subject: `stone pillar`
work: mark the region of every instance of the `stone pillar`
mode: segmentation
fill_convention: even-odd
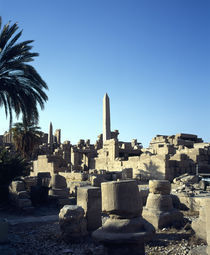
[[[48,137],[48,144],[52,145],[53,143],[53,131],[52,122],[50,122],[49,130]]]
[[[156,229],[160,229],[176,224],[182,224],[183,222],[183,214],[173,207],[172,199],[170,193],[171,189],[171,185],[169,181],[165,180],[150,180],[149,183],[149,192],[150,192],[147,199],[146,205],[143,211],[143,217],[151,223]]]
[[[103,142],[107,140],[111,139],[111,135],[110,120],[110,105],[109,98],[107,94],[108,93],[106,93],[103,99]]]
[[[92,235],[94,239],[103,244],[106,250],[106,254],[111,255],[118,255],[116,254],[125,255],[129,254],[136,255],[145,255],[145,249],[144,242],[151,239],[151,238],[155,232],[154,228],[151,224],[141,217],[142,207],[141,199],[139,193],[136,181],[132,180],[126,181],[118,181],[106,182],[101,184],[102,194],[102,211],[108,214],[110,217],[103,225],[102,227],[95,231],[94,231]]]
[[[60,145],[61,143],[61,129],[56,129],[55,134],[57,144]]]
[[[97,187],[87,186],[85,187],[78,187],[77,190],[77,205],[82,207],[84,209],[86,218],[87,220],[87,230],[89,231],[93,231],[100,227],[101,225],[101,189]]]

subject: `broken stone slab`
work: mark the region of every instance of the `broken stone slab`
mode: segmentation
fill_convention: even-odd
[[[59,223],[61,232],[61,236],[63,240],[67,242],[72,242],[70,241],[76,242],[80,240],[83,237],[87,235],[87,221],[84,216],[85,213],[83,208],[79,206],[75,205],[66,205],[60,210],[59,217]]]
[[[87,230],[89,231],[93,231],[100,227],[102,223],[101,218],[101,189],[97,187],[87,186],[85,187],[78,187],[77,192],[77,205],[82,207],[83,208],[85,212],[85,216],[87,220]]]
[[[186,173],[187,174],[184,174],[178,177],[174,178],[173,183],[178,183],[176,184],[180,183],[189,184],[194,184],[199,183],[199,182],[201,179],[202,178],[197,175],[190,175]]]

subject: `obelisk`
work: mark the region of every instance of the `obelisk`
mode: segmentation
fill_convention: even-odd
[[[50,122],[49,130],[48,137],[48,144],[52,145],[53,143],[53,131],[52,122]]]
[[[107,94],[107,92],[104,96],[103,101],[103,142],[107,140],[111,139],[111,135],[110,120],[110,105],[109,98]]]

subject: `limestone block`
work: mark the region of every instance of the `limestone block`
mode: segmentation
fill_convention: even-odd
[[[16,202],[17,207],[22,208],[27,207],[31,207],[32,203],[31,205],[31,200],[29,199],[18,199]]]
[[[161,211],[149,210],[148,208],[144,208],[142,215],[143,217],[155,227],[155,229],[160,229],[174,225],[175,225],[179,224],[181,226],[183,222],[183,214],[176,209],[171,209],[173,210],[163,212]]]
[[[136,181],[132,180],[128,180],[130,181],[118,181],[106,182],[101,184],[102,194],[102,211],[106,212],[110,214],[114,214],[122,218],[126,216],[126,218],[138,217],[141,213],[142,209],[142,202],[140,198],[139,193],[138,187]]]
[[[64,173],[60,172],[60,175],[64,176],[66,179],[68,184],[69,181],[86,181],[88,177],[89,176],[85,173],[78,172]]]
[[[69,189],[67,188],[62,189],[58,189],[54,188],[55,189],[51,189],[49,192],[49,195],[54,196],[60,197],[61,198],[65,198],[69,196]]]
[[[0,244],[8,242],[8,223],[6,219],[2,218],[0,218]]]
[[[25,186],[23,181],[13,181],[10,185],[10,191],[14,193],[22,191],[25,191]]]
[[[150,193],[148,196],[146,206],[147,209],[151,210],[164,211],[168,211],[173,209],[173,205],[171,195],[166,195],[156,194]]]
[[[165,180],[150,180],[149,183],[149,189],[150,193],[157,194],[167,195],[170,194],[171,189],[171,185],[169,181]]]
[[[101,222],[101,192],[100,188],[96,187],[86,186],[88,187],[79,187],[77,191],[77,205],[82,207],[84,209],[86,218],[87,220],[87,227],[88,231],[93,231],[100,227],[102,223]]]
[[[53,176],[52,174],[50,186],[54,188],[61,189],[66,188],[67,186],[65,177],[62,176],[58,174],[54,174]]]
[[[84,217],[84,210],[82,207],[74,205],[66,205],[60,210],[59,217],[59,222],[61,233],[61,237],[66,241],[77,241],[82,237],[86,235],[87,235],[87,222],[85,218]]]

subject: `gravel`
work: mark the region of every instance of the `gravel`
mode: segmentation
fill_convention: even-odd
[[[59,226],[58,222],[53,222],[49,223],[46,222],[42,223],[31,223],[15,225],[9,227],[9,244],[5,245],[0,245],[0,254],[3,255],[39,255],[61,255],[59,254],[68,255],[100,255],[104,254],[103,247],[99,245],[94,244],[90,236],[89,236],[82,240],[78,241],[78,243],[73,243],[67,244],[61,240]],[[204,247],[205,245],[201,240],[197,240],[192,234],[191,230],[185,231],[187,230],[164,229],[163,230],[157,231],[155,239],[146,244],[145,249],[147,255],[163,254],[172,255],[183,255],[190,254],[190,249],[198,247]],[[7,253],[2,252],[2,249],[7,250]]]

